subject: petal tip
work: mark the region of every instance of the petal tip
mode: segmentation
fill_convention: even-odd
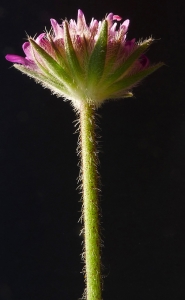
[[[26,59],[22,57],[17,55],[7,54],[5,57],[7,61],[9,61],[13,63],[19,63],[17,64],[27,65],[27,63]]]
[[[121,19],[123,18],[118,15],[113,15],[113,20],[119,21],[123,20]]]
[[[78,9],[78,16],[82,16],[83,14],[82,10],[80,9]]]

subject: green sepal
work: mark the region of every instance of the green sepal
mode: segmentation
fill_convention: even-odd
[[[65,60],[55,44],[51,36],[48,34],[47,37],[51,45],[54,50],[56,56],[56,60],[61,67],[66,71],[67,68]]]
[[[30,69],[26,67],[19,64],[14,64],[13,66],[20,71],[25,74],[34,79],[38,82],[42,84],[43,86],[48,88],[54,92],[59,94],[62,96],[67,96],[68,92],[68,90],[60,83],[53,78],[52,79],[47,76],[44,75]]]
[[[123,90],[127,90],[131,88],[144,78],[152,73],[165,64],[163,63],[158,63],[158,64],[151,66],[134,74],[124,78],[116,82],[107,88],[106,87],[105,93],[107,96],[108,97],[110,96],[108,95],[113,95]]]
[[[101,79],[100,86],[102,86],[102,83],[104,82],[104,78],[106,83],[107,82],[107,78],[109,78],[110,74],[111,74],[115,71],[113,71],[114,64],[116,63],[117,55],[120,47],[120,43],[119,45],[118,43],[112,52],[112,48],[110,53],[107,53],[106,62],[104,70],[103,77]]]
[[[37,52],[44,64],[43,69],[47,70],[47,75],[50,74],[60,82],[68,88],[69,87],[72,85],[73,80],[64,70],[50,55],[33,40],[31,39],[29,39],[29,41],[34,50]],[[38,62],[38,60],[36,60],[36,64],[40,67],[41,63]]]
[[[74,50],[70,35],[69,31],[68,24],[65,20],[63,23],[64,33],[64,45],[66,54],[66,58],[68,62],[72,72],[73,72],[73,76],[75,76],[77,80],[79,80],[83,79],[83,72],[82,70],[76,54],[75,50]]]
[[[137,46],[137,47],[126,59],[122,64],[121,62],[121,66],[117,68],[114,72],[110,73],[112,74],[106,78],[105,86],[107,86],[116,81],[128,71],[134,64],[141,55],[146,52],[146,51],[151,44],[152,43],[152,39],[151,39],[144,41],[142,44],[138,45]]]
[[[103,74],[104,70],[106,57],[107,49],[108,29],[108,25],[107,20],[104,20],[102,24],[100,32],[98,38],[91,55],[89,61],[87,73],[87,84],[88,86],[96,88],[96,86],[100,80]]]

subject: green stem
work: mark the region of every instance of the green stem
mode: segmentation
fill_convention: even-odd
[[[95,108],[91,105],[84,101],[80,109],[81,144],[82,175],[83,193],[83,211],[84,233],[84,248],[85,270],[86,289],[85,294],[87,300],[101,300],[101,261],[100,244],[101,244],[99,228],[99,214],[98,191],[97,156],[95,134]]]

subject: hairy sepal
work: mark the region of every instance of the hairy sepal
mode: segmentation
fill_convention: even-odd
[[[75,51],[73,47],[73,46],[70,35],[68,25],[68,24],[66,21],[62,24],[64,24],[64,45],[66,53],[66,57],[70,68],[73,73],[74,77],[75,76],[77,81],[79,81],[83,80],[84,76],[79,62]]]
[[[65,97],[65,99],[68,95],[68,92],[65,87],[61,84],[59,84],[56,80],[52,79],[50,79],[44,75],[34,71],[26,67],[19,64],[14,64],[13,66],[20,71],[30,77],[34,79],[36,80],[34,81],[41,83],[42,85],[43,86],[51,90],[53,93],[59,95],[57,96]]]
[[[153,40],[152,39],[148,39],[139,45],[137,45],[135,49],[133,51],[125,60],[121,65],[121,66],[114,71],[111,75],[106,78],[105,85],[103,86],[107,86],[116,81],[121,77],[125,75],[132,67],[141,55],[145,53],[151,44]]]
[[[125,90],[125,91],[130,89],[147,76],[154,72],[155,71],[159,68],[165,64],[163,63],[158,63],[158,64],[151,66],[145,69],[127,77],[125,77],[122,79],[116,82],[110,86],[105,90],[105,96],[106,94],[108,99],[109,95],[113,95],[120,92],[120,91]]]
[[[35,51],[41,59],[44,64],[43,70],[47,70],[47,75],[50,74],[55,78],[63,85],[67,87],[69,90],[69,87],[74,88],[72,82],[73,84],[73,80],[55,60],[41,47],[33,40],[31,39],[29,39],[29,41],[33,49],[33,55]],[[35,61],[39,68],[40,68],[41,63],[35,58],[36,61]]]
[[[107,20],[104,20],[102,24],[100,32],[97,40],[92,53],[89,60],[87,78],[87,84],[89,88],[90,89],[96,86],[100,80],[103,74],[105,64],[107,49],[108,29],[108,25]]]

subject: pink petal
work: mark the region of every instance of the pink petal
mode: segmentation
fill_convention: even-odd
[[[99,24],[97,20],[96,19],[92,19],[90,25],[89,26],[89,30],[90,36],[95,36],[98,30]]]
[[[128,19],[126,20],[121,24],[120,29],[123,29],[126,34],[127,31],[129,26],[130,20]]]
[[[31,47],[29,42],[25,42],[22,46],[22,48],[27,58],[33,60],[32,56]]]
[[[110,30],[112,33],[116,31],[116,29],[117,23],[115,22],[111,28],[110,29]]]
[[[55,35],[55,39],[63,38],[63,30],[60,26],[55,19],[50,19],[51,24]]]
[[[72,29],[76,31],[77,25],[74,19],[73,21],[72,18],[69,23],[70,30],[71,29]]]
[[[78,10],[77,23],[77,30],[81,31],[82,30],[85,28],[87,28],[87,26],[86,22],[85,17],[82,11],[80,9]]]
[[[107,17],[106,18],[107,22],[108,20],[108,27],[112,27],[113,21],[113,15],[114,17],[113,13],[109,13]]]
[[[98,27],[98,21],[96,19],[92,19],[90,23],[89,29],[92,30],[96,30]]]
[[[45,35],[47,34],[43,33],[41,34],[36,38],[35,42],[39,45],[41,44],[43,37],[45,37]]]

